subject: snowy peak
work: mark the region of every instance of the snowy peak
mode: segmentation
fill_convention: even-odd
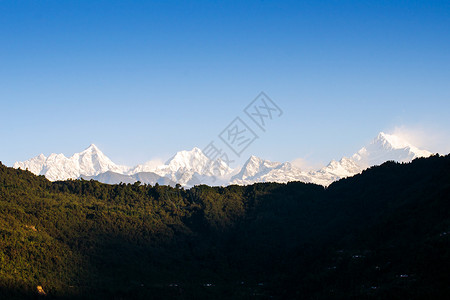
[[[215,160],[210,160],[200,149],[196,147],[189,151],[181,151],[176,153],[172,158],[167,161],[165,165],[159,166],[154,172],[161,176],[164,176],[174,181],[186,186],[191,186],[195,184],[205,183],[214,185],[227,183],[233,170],[223,161],[219,158]]]
[[[266,160],[260,158],[255,156],[251,156],[246,162],[239,173],[232,177],[232,181],[237,179],[242,180],[246,180],[254,177],[260,175],[266,174],[272,170],[280,167],[282,164],[278,162],[273,162]]]
[[[327,186],[333,182],[342,178],[349,177],[359,173],[364,169],[350,158],[343,157],[340,161],[333,160],[325,167],[317,171],[308,173],[311,182],[322,185]]]
[[[407,141],[395,135],[386,134],[381,132],[370,144],[362,148],[351,157],[356,162],[363,168],[381,164],[387,161],[391,160],[399,162],[408,162],[419,157],[429,157],[432,153],[428,151],[419,149],[411,144]]]
[[[324,169],[327,172],[337,176],[341,176],[341,177],[354,175],[355,174],[361,171],[361,167],[355,163],[352,159],[344,157],[339,161],[332,160]]]
[[[274,182],[285,183],[291,181],[297,181],[310,182],[310,178],[303,172],[288,162],[284,163],[268,161],[255,156],[251,156],[244,165],[238,174],[232,177],[231,176],[230,184],[251,184],[257,182]]]
[[[124,168],[118,166],[114,163],[105,155],[92,143],[88,148],[83,151],[79,153],[74,154],[71,158],[79,169],[80,175],[92,176],[109,171],[117,172],[121,172]]]
[[[375,138],[371,144],[378,144],[383,147],[385,148],[394,149],[399,149],[411,146],[407,141],[400,138],[400,137],[393,135],[383,133],[385,132],[380,132],[376,138]]]
[[[15,162],[13,166],[15,168],[26,170],[28,169],[31,172],[37,175],[41,174],[41,172],[47,158],[45,155],[41,154],[24,162]]]
[[[158,160],[151,160],[144,163],[145,164],[140,164],[134,167],[128,171],[128,175],[143,172],[153,172],[159,167],[163,165],[163,163]]]
[[[91,145],[80,153],[80,154],[91,153],[98,153],[103,154],[101,150],[94,144],[91,144]]]
[[[173,171],[180,169],[187,169],[197,171],[201,171],[205,167],[209,160],[203,153],[199,148],[195,147],[191,150],[186,152],[186,150],[177,152],[173,157],[166,162],[166,165]]]
[[[405,162],[409,162],[418,157],[429,157],[432,153],[428,151],[419,149],[400,137],[395,135],[380,132],[374,140],[349,158],[344,157],[339,161],[333,161],[325,167],[318,171],[310,173],[312,182],[324,185],[328,185],[337,180],[357,174],[369,167],[382,164],[387,161]]]
[[[24,162],[17,162],[14,164],[14,168],[27,169],[36,174],[41,175],[45,175],[49,180],[54,181],[59,180],[74,179],[78,178],[82,175],[89,176],[94,176],[108,171],[119,172],[124,172],[126,167],[116,165],[93,144],[81,152],[76,154],[68,158],[62,154],[57,154],[53,153],[46,157],[42,154]]]
[[[47,157],[42,154],[24,162],[18,162],[14,163],[15,168],[27,169],[36,174],[45,175],[50,181],[81,178],[94,178],[108,182],[114,182],[118,180],[150,182],[157,180],[164,182],[175,182],[185,186],[192,186],[198,184],[220,185],[237,184],[251,184],[257,182],[278,182],[283,183],[291,181],[311,182],[327,186],[337,180],[357,174],[369,167],[391,160],[399,162],[408,162],[418,157],[428,157],[432,152],[419,149],[401,137],[391,134],[380,132],[373,140],[350,157],[344,157],[338,161],[333,159],[326,167],[314,172],[303,172],[289,163],[272,162],[252,155],[241,168],[232,169],[221,159],[210,160],[198,147],[188,151],[179,151],[164,164],[156,160],[131,168],[117,165],[108,158],[96,145],[92,144],[83,151],[68,158],[62,154],[52,154]]]
[[[153,161],[146,162],[145,164],[139,165],[130,170],[127,174],[132,175],[141,172],[152,172],[158,174],[159,176],[167,178],[184,186],[192,186],[195,184],[207,184],[216,185],[228,183],[230,177],[233,171],[224,161],[219,158],[215,160],[211,160],[203,153],[201,149],[195,147],[191,150],[179,151],[164,164]]]

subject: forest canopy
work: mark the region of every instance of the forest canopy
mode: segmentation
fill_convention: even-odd
[[[390,162],[371,168],[356,176],[338,181],[327,188],[312,184],[292,182],[286,184],[262,183],[246,186],[211,187],[203,185],[188,189],[157,185],[130,184],[108,185],[96,181],[74,180],[54,182],[26,171],[0,166],[0,298],[29,298],[38,295],[37,286],[41,286],[48,298],[97,298],[216,299],[284,299],[288,298],[315,299],[450,299],[450,156],[435,155],[405,164]]]

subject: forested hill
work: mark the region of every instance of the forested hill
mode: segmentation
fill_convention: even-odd
[[[199,186],[189,189],[134,184],[108,185],[93,181],[78,181],[50,182],[42,176],[0,165],[0,299],[36,298],[180,299],[450,299],[450,156],[436,156],[418,159],[408,164],[388,163],[366,170],[361,174],[335,183],[326,189],[320,186],[295,182],[284,184],[265,183],[248,186],[211,187]],[[37,286],[47,294],[38,296]]]

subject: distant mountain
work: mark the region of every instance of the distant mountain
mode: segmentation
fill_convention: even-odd
[[[307,182],[311,182],[322,185],[327,186],[333,182],[343,178],[349,177],[359,173],[364,169],[356,162],[350,158],[343,157],[341,160],[337,161],[333,160],[325,167],[317,171],[308,173],[309,181]]]
[[[108,171],[95,176],[86,176],[82,175],[79,177],[85,180],[89,180],[93,179],[103,183],[112,184],[118,184],[123,183],[127,184],[130,183],[134,183],[138,181],[143,184],[147,184],[154,185],[157,183],[163,185],[175,186],[176,182],[173,181],[168,178],[160,176],[152,172],[141,172],[131,175],[127,175]]]
[[[325,167],[318,171],[309,173],[312,182],[326,186],[339,179],[352,176],[361,172],[369,167],[379,165],[387,161],[405,162],[409,162],[416,158],[430,156],[432,153],[428,151],[419,149],[397,136],[388,134],[381,132],[374,140],[349,158],[345,157],[338,161],[332,161]]]
[[[87,149],[68,158],[61,154],[52,154],[48,157],[42,154],[24,162],[16,162],[13,166],[14,168],[27,169],[37,175],[45,175],[49,180],[53,181],[79,178],[82,175],[89,176],[93,176],[110,171],[119,173],[123,173],[127,171],[128,167],[116,165],[93,144],[91,144]]]
[[[381,164],[387,161],[408,162],[419,157],[429,157],[432,153],[428,151],[419,149],[397,136],[388,134],[381,132],[371,143],[354,154],[351,159],[364,169],[368,167]]]
[[[304,172],[288,163],[273,162],[259,158],[255,156],[251,156],[244,165],[238,174],[231,177],[231,184],[248,185],[257,182],[274,182],[285,183],[291,181],[297,181],[310,182],[310,178]]]
[[[349,158],[344,157],[338,161],[334,160],[330,162],[327,166],[317,171],[309,172],[305,172],[293,166],[289,163],[270,162],[253,156],[247,161],[239,172],[231,178],[231,184],[251,184],[257,182],[274,182],[283,183],[291,181],[299,181],[319,184],[326,186],[339,179],[352,176],[361,172],[369,167],[382,164],[387,161],[408,162],[419,157],[429,157],[432,153],[428,151],[419,149],[398,137],[381,132],[371,143],[361,149]]]
[[[167,178],[171,182],[175,182],[180,184],[183,186],[192,186],[200,184],[221,185],[226,184],[234,171],[220,159],[213,161],[211,161],[199,148],[195,147],[189,151],[179,151],[164,164],[162,165],[157,165],[152,161],[131,168],[128,174],[131,175],[142,172],[152,172],[163,178]]]
[[[254,180],[268,173],[273,170],[281,167],[282,163],[277,162],[273,162],[259,158],[255,156],[251,156],[244,165],[239,173],[232,177],[232,180],[240,179],[241,180]]]
[[[233,171],[233,170],[220,159],[212,161],[198,148],[194,147],[191,151],[182,151],[178,152],[163,165],[158,167],[153,171],[157,174],[168,178],[184,186],[192,186],[196,184],[207,184],[218,185],[226,183]]]
[[[153,160],[132,168],[116,165],[93,144],[82,152],[67,158],[62,154],[52,154],[47,158],[43,154],[24,162],[16,162],[13,168],[27,169],[36,174],[44,175],[51,181],[75,178],[94,179],[108,184],[121,183],[132,183],[138,181],[152,185],[156,183],[172,185],[176,183],[189,187],[200,184],[215,185],[227,185],[231,184],[246,185],[258,182],[273,182],[284,183],[294,181],[299,181],[327,186],[339,179],[355,175],[372,166],[381,164],[387,161],[408,162],[415,158],[431,156],[431,152],[419,149],[397,136],[381,132],[372,142],[362,148],[350,157],[344,157],[338,161],[333,160],[325,167],[316,171],[306,172],[294,166],[290,163],[272,162],[252,155],[241,168],[231,169],[225,162],[220,159],[212,161],[198,148],[187,151],[178,152],[164,164],[156,164]]]

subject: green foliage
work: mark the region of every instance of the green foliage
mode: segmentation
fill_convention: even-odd
[[[36,286],[41,285],[49,297],[107,299],[149,298],[164,299],[245,299],[250,298],[353,299],[447,299],[450,291],[450,157],[435,156],[408,164],[389,163],[367,170],[363,174],[334,183],[329,188],[296,182],[286,184],[264,183],[246,186],[211,187],[203,185],[186,190],[180,187],[134,184],[107,185],[95,181],[75,180],[52,182],[28,172],[0,166],[0,298],[28,298],[36,295]]]

